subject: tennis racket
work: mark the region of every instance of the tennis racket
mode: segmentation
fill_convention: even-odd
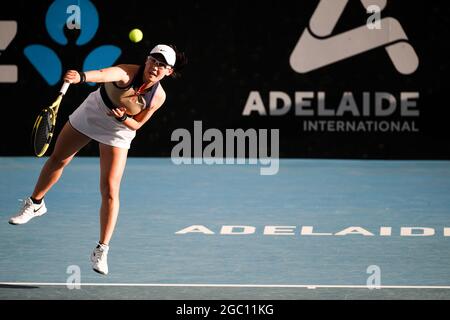
[[[59,92],[58,96],[52,105],[43,109],[37,117],[33,127],[32,134],[32,141],[35,153],[37,157],[43,156],[47,150],[51,142],[53,135],[56,123],[57,113],[63,97],[68,89],[70,83],[65,81]]]

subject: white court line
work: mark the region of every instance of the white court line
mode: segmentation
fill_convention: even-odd
[[[425,286],[403,285],[382,285],[378,286],[356,285],[289,285],[267,284],[187,284],[165,283],[58,283],[24,282],[0,282],[0,285],[8,285],[13,286],[15,285],[32,286],[96,286],[100,287],[104,286],[133,287],[209,287],[228,288],[226,287],[235,288],[305,288],[309,289],[324,288],[345,288],[368,289],[444,289],[450,289],[450,286]]]

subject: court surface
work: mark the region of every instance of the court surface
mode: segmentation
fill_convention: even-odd
[[[90,270],[89,255],[98,239],[99,181],[99,158],[76,157],[65,170],[61,179],[46,197],[48,213],[21,226],[8,225],[8,218],[22,206],[18,200],[30,195],[45,159],[0,157],[0,300],[17,299],[305,299],[450,299],[450,161],[379,161],[292,159],[281,160],[278,175],[261,176],[259,165],[174,165],[170,158],[129,158],[121,189],[121,210],[108,257],[110,274],[104,277]],[[81,281],[80,289],[69,288]]]

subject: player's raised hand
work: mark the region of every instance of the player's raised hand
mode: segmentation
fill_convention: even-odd
[[[64,81],[71,82],[69,83],[75,84],[80,82],[81,78],[79,72],[75,70],[69,70],[65,73],[64,77]]]

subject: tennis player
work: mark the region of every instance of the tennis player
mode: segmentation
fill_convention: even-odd
[[[153,47],[144,65],[123,64],[103,69],[84,72],[70,70],[65,73],[64,80],[74,84],[88,82],[103,83],[98,89],[90,94],[72,114],[58,136],[53,152],[43,167],[32,195],[27,199],[18,214],[10,219],[8,223],[16,225],[27,223],[30,219],[45,214],[47,210],[44,201],[44,196],[59,179],[63,171],[78,151],[92,140],[99,142],[100,164],[100,188],[102,199],[100,211],[100,238],[91,255],[92,267],[94,271],[106,275],[108,271],[107,256],[111,239],[119,212],[119,195],[120,183],[126,162],[128,150],[137,130],[142,127],[163,104],[166,98],[166,94],[160,82],[164,77],[176,77],[187,62],[185,54],[177,50],[175,46],[161,44]]]

